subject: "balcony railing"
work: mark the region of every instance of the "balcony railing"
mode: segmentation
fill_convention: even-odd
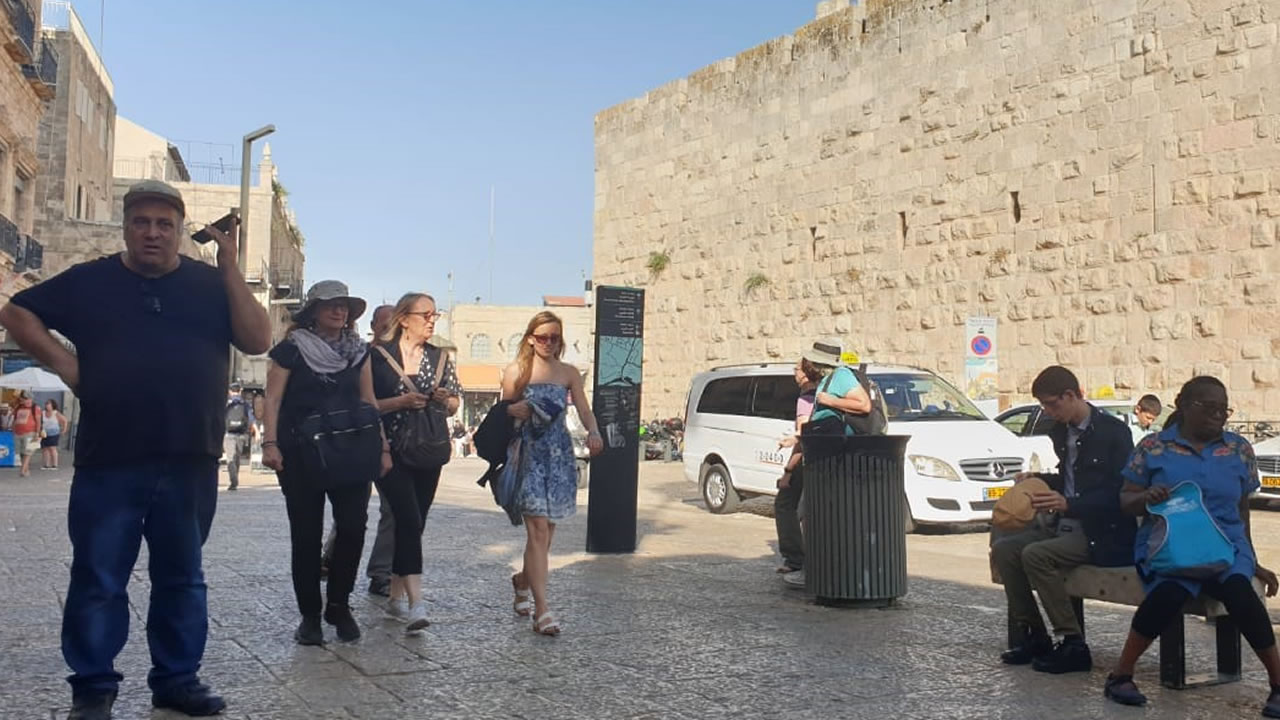
[[[287,270],[276,270],[271,273],[273,303],[279,304],[289,304],[302,301],[304,295],[302,274]]]
[[[41,269],[43,265],[43,245],[29,235],[21,235],[18,254],[15,261],[15,271],[21,272]]]
[[[37,51],[38,64],[23,64],[22,69],[24,75],[39,97],[43,100],[50,100],[55,96],[58,70],[58,56],[48,39],[42,38]]]
[[[0,251],[7,254],[16,260],[19,252],[20,240],[20,234],[16,225],[5,216],[0,215]]]
[[[34,17],[32,12],[24,0],[0,0],[0,9],[7,5],[7,12],[10,22],[15,29],[16,39],[6,44],[5,48],[12,59],[20,64],[29,64],[33,62],[36,36],[36,26]]]

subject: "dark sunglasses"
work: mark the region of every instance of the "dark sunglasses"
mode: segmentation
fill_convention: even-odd
[[[1211,415],[1221,415],[1226,418],[1230,418],[1234,414],[1234,409],[1225,404],[1198,400],[1192,400],[1188,404]]]
[[[562,338],[562,336],[558,334],[536,334],[532,336],[537,343],[544,345],[558,343]]]

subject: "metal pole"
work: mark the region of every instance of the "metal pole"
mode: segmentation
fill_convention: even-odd
[[[487,299],[490,304],[494,303],[493,281],[495,256],[494,249],[494,226],[495,204],[495,187],[491,184],[490,222],[489,220],[489,280],[488,297]]]
[[[248,224],[250,209],[251,146],[253,142],[275,131],[275,126],[270,124],[243,136],[241,166],[241,177],[237,257],[239,268],[247,281],[248,277],[247,256]],[[241,379],[240,353],[232,348],[232,380]]]

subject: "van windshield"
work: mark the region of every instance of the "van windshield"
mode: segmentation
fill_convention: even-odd
[[[889,422],[904,422],[946,420],[975,420],[980,421],[988,419],[969,400],[953,387],[934,375],[901,373],[871,374],[871,379],[879,386],[884,398]]]

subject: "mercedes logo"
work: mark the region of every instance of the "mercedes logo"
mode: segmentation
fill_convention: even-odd
[[[1007,471],[1005,465],[999,461],[995,461],[990,464],[989,469],[990,476],[996,479],[1000,479],[1004,477]]]

